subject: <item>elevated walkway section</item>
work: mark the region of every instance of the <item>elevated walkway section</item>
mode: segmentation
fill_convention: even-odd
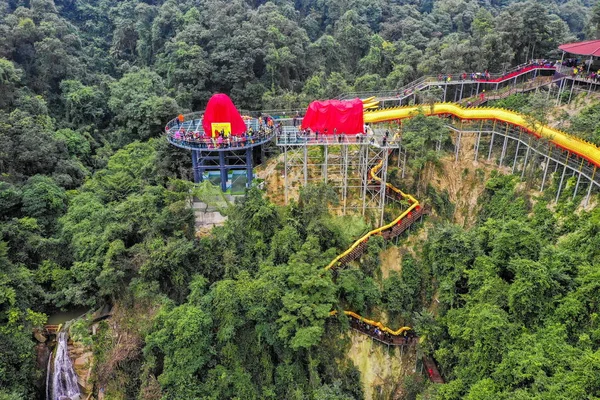
[[[476,96],[484,91],[499,90],[501,86],[511,85],[516,86],[519,81],[524,82],[542,76],[552,76],[556,71],[556,67],[550,64],[540,65],[525,64],[516,67],[502,74],[492,74],[487,78],[481,74],[468,74],[463,80],[463,73],[448,74],[433,76],[424,76],[400,88],[394,90],[382,91],[349,92],[337,97],[341,99],[361,98],[365,99],[374,97],[378,102],[393,104],[400,105],[408,103],[411,99],[416,100],[416,95],[433,87],[444,89],[444,101],[460,101],[466,98]],[[458,91],[454,91],[453,96],[447,93],[449,87],[459,87]]]

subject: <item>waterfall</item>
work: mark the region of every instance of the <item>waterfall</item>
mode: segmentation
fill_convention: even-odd
[[[52,388],[46,392],[51,394],[47,400],[79,400],[81,396],[80,390],[78,385],[77,376],[74,370],[73,365],[69,357],[67,342],[67,332],[59,332],[57,339],[57,345],[54,359],[52,377]]]

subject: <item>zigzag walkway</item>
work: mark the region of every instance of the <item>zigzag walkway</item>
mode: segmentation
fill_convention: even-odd
[[[393,185],[386,183],[386,194],[391,196],[397,200],[408,200],[410,207],[390,223],[379,228],[372,230],[356,241],[347,250],[336,257],[330,264],[325,267],[326,270],[340,268],[357,259],[364,254],[367,248],[367,243],[370,237],[379,235],[388,240],[398,236],[408,229],[426,213],[418,201],[413,196],[404,193]],[[394,330],[377,321],[367,319],[352,311],[345,310],[344,314],[349,318],[351,328],[376,340],[389,346],[397,346],[412,345],[418,343],[418,338],[410,327],[404,326]],[[433,359],[423,356],[423,363],[426,367],[430,380],[435,383],[444,383],[442,378]],[[370,176],[372,180],[381,183],[381,179],[377,175],[383,165],[383,159],[371,169]],[[331,316],[337,315],[337,311],[330,311]],[[385,156],[389,155],[389,151]]]

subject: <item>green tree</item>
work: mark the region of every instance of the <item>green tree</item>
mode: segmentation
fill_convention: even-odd
[[[117,82],[111,84],[108,104],[115,117],[114,122],[124,128],[121,141],[124,144],[137,139],[145,140],[151,137],[160,135],[164,126],[164,122],[170,119],[180,111],[174,99],[165,96],[166,90],[162,78],[157,74],[145,69],[128,72]]]

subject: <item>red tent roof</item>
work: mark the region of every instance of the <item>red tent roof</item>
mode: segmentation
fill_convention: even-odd
[[[205,111],[203,119],[203,128],[205,132],[212,132],[211,125],[213,123],[231,123],[231,135],[242,135],[246,130],[246,125],[232,101],[226,94],[215,94],[210,98]]]
[[[559,49],[572,54],[591,56],[600,56],[600,40],[590,40],[581,42],[564,44],[558,47]]]
[[[355,134],[363,131],[363,104],[361,100],[357,99],[346,101],[335,100],[315,101],[310,104],[304,117],[302,123],[302,129],[310,128],[313,131],[318,131],[323,133],[326,128],[328,134],[333,134],[334,128],[340,134]]]

